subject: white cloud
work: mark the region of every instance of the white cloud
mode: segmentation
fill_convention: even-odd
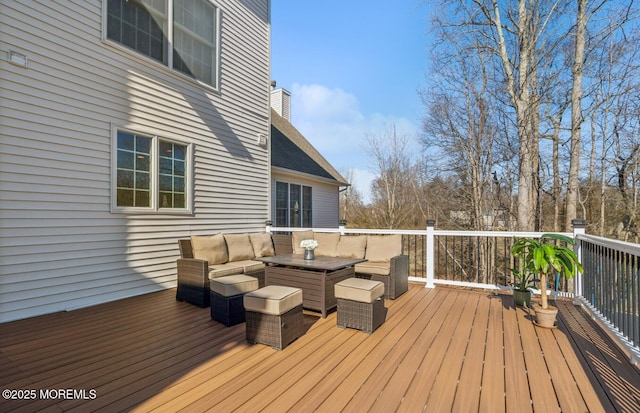
[[[374,173],[369,170],[365,170],[357,168],[351,169],[352,177],[351,184],[360,194],[364,203],[367,204],[371,201],[371,185],[376,176]]]
[[[375,166],[366,152],[368,134],[380,134],[395,125],[397,133],[412,137],[417,135],[417,126],[406,117],[377,113],[366,114],[361,111],[358,97],[339,88],[331,88],[316,84],[293,84],[291,111],[293,124],[338,171],[345,171],[349,169],[354,171],[354,185],[361,193],[366,203],[370,198],[370,183],[375,177]]]

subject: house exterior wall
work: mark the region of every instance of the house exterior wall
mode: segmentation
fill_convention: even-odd
[[[0,4],[0,226],[0,322],[72,309],[176,286],[177,240],[193,234],[203,235],[223,231],[261,231],[269,214],[269,150],[256,144],[258,134],[269,135],[270,31],[270,0],[214,0],[221,11],[220,89],[208,88],[152,60],[102,39],[103,3],[99,0],[49,2],[51,1],[15,0]],[[113,213],[110,208],[112,127],[126,127],[193,144],[193,167],[191,171],[193,214]],[[7,62],[10,49],[28,57],[27,68]]]
[[[275,215],[276,217],[275,204],[276,195],[275,193],[277,181],[303,185],[312,187],[312,223],[314,228],[337,228],[339,223],[339,187],[334,184],[327,183],[319,179],[297,173],[283,171],[272,171],[271,189],[272,191],[271,196],[273,200],[271,207],[271,219],[275,226]]]

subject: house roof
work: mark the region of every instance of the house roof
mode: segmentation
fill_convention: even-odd
[[[335,181],[338,186],[346,186],[350,185],[346,180],[304,137],[289,121],[279,115],[275,110],[271,109],[271,164],[272,166],[312,175]]]

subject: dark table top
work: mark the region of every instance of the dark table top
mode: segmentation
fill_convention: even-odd
[[[345,258],[334,257],[316,256],[314,260],[305,260],[302,254],[290,254],[286,255],[280,255],[268,257],[254,258],[255,260],[270,264],[285,266],[291,266],[306,269],[333,271],[352,266],[358,263],[366,261],[365,259]]]

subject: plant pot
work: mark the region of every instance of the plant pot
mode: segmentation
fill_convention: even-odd
[[[547,309],[543,309],[540,305],[536,304],[533,306],[536,316],[536,325],[541,327],[548,328],[555,328],[555,323],[558,310],[556,307],[550,306],[549,305]]]
[[[526,307],[530,307],[531,295],[530,291],[527,290],[525,291],[514,289],[513,291],[513,295],[514,303],[519,306]]]
[[[315,258],[314,250],[310,249],[308,249],[304,251],[304,260],[314,260]]]

